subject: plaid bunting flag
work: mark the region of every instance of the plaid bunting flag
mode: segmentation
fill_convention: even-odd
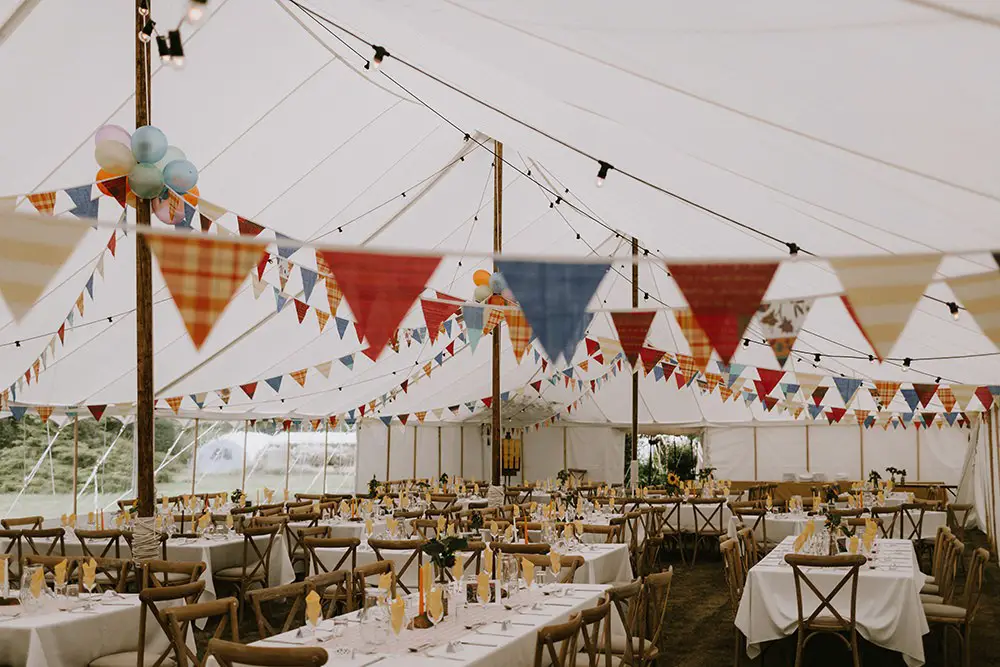
[[[318,309],[313,309],[315,313],[317,320],[320,332],[323,332],[327,323],[329,319],[330,315],[325,312]]]
[[[900,387],[901,383],[897,382],[881,381],[875,381],[875,387],[870,391],[880,410],[887,408],[895,397]]]
[[[646,336],[655,316],[655,311],[615,311],[610,314],[617,333],[619,342],[624,353],[631,366],[635,369],[640,349],[645,345]],[[588,354],[591,346],[588,343]]]
[[[240,216],[237,216],[239,234],[242,236],[247,236],[256,237],[265,229],[261,225]]]
[[[54,219],[40,219],[36,216],[16,213],[0,214],[0,293],[10,309],[15,321],[20,321],[42,295],[52,279],[63,265],[87,231],[87,226]]]
[[[870,411],[868,410],[855,409],[854,412],[858,425],[863,425],[867,419]]]
[[[693,313],[698,325],[724,362],[728,363],[734,354],[746,328],[759,306],[777,268],[778,263],[761,263],[757,264],[669,264],[668,269],[688,303],[689,309]],[[699,359],[699,352],[691,351],[695,357]]]
[[[494,308],[487,308],[486,323],[483,329],[483,334],[488,335],[492,333],[495,327],[499,326],[504,320],[504,311]]]
[[[843,303],[880,361],[887,357],[910,317],[911,313],[937,268],[941,259],[939,255],[921,255],[917,256],[887,256],[831,259],[830,264],[844,288]]]
[[[947,386],[940,386],[937,393],[939,399],[944,407],[946,412],[951,412],[956,403],[956,399],[951,387]]]
[[[689,345],[691,356],[694,360],[696,370],[704,371],[710,359],[712,350],[712,344],[708,337],[702,329],[694,315],[690,309],[675,309],[674,313],[676,320],[684,335]]]
[[[305,368],[292,372],[289,375],[301,386],[299,387],[304,387],[308,370],[308,368]]]
[[[366,337],[370,348],[366,353],[369,357],[377,358],[441,261],[440,257],[405,256],[333,251],[324,251],[324,257],[334,270],[337,281],[355,316],[355,326],[359,335]]]
[[[53,408],[50,406],[37,406],[36,411],[39,417],[43,423],[47,421],[53,412]]]
[[[684,385],[691,381],[703,367],[699,365],[698,361],[693,357],[688,355],[678,354],[677,358],[678,363],[677,370],[678,375]]]
[[[293,299],[297,316],[298,322],[301,324],[303,321],[305,316],[308,312],[309,308],[308,304],[298,299]]]
[[[245,245],[210,237],[186,236],[182,237],[147,235],[146,240],[158,260],[161,272],[196,348],[201,347],[218,318],[225,309],[235,292],[256,264],[264,251],[261,247]]]
[[[530,340],[532,332],[530,327],[524,314],[519,308],[511,308],[503,311],[503,316],[507,324],[509,335],[516,360],[520,363]]]
[[[54,209],[56,198],[56,192],[48,192],[44,193],[29,194],[27,197],[37,211],[41,214],[50,216],[54,214]]]
[[[184,397],[174,397],[166,398],[165,401],[175,414],[175,415],[179,413],[179,408]]]
[[[714,390],[722,381],[722,376],[718,374],[714,373],[710,373],[706,372],[704,376],[706,384],[706,389],[707,393],[711,394]]]

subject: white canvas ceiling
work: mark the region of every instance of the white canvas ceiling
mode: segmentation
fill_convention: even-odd
[[[185,27],[187,63],[183,71],[158,66],[153,76],[153,123],[199,167],[202,197],[298,240],[389,249],[438,250],[447,255],[428,286],[470,299],[473,274],[492,247],[492,153],[475,142],[493,136],[505,143],[504,251],[533,256],[629,255],[627,236],[636,235],[653,259],[787,258],[786,240],[822,256],[950,251],[927,294],[950,301],[945,277],[997,269],[987,250],[1000,247],[1000,135],[994,119],[1000,88],[988,85],[1000,53],[1000,31],[950,9],[1000,16],[1000,2],[951,3],[939,9],[909,2],[770,2],[750,8],[683,2],[392,0],[350,3],[312,0],[309,7],[493,107],[489,108],[388,57],[378,73],[361,69],[372,48],[327,25],[342,42],[290,2],[210,1],[211,16],[194,30]],[[0,194],[19,194],[94,181],[93,132],[107,122],[133,129],[133,14],[129,0],[104,4],[42,0],[0,47],[0,86],[7,102],[0,111]],[[332,325],[321,335],[312,314],[300,325],[291,306],[276,314],[270,292],[256,300],[247,282],[200,351],[194,349],[158,273],[154,269],[156,393],[161,398],[234,388],[229,407],[212,394],[202,416],[319,416],[342,413],[386,393],[443,348],[447,340],[387,353],[375,364],[360,356],[353,371],[335,363],[328,380],[313,370],[302,389],[286,376],[279,394],[263,386],[263,380],[356,352],[362,347],[350,333],[341,341]],[[127,236],[95,285],[95,295],[38,382],[17,396],[21,402],[61,406],[133,402],[135,393],[133,236]],[[942,303],[922,298],[892,356],[957,358],[914,362],[912,372],[866,361],[794,357],[789,366],[805,372],[928,382],[997,383],[1000,365],[995,349],[966,312],[956,323]],[[103,227],[89,234],[36,307],[20,324],[0,309],[0,387],[16,381],[39,355],[75,301],[111,233]],[[842,289],[827,263],[806,258],[780,267],[766,299],[821,296],[796,346],[807,353],[867,355],[871,350],[835,295]],[[490,394],[489,344],[459,353],[380,413],[396,415],[474,401]],[[642,379],[641,423],[724,423],[776,417],[650,378]],[[620,424],[630,421],[629,379],[619,375],[565,419]],[[649,262],[639,271],[645,307],[684,306],[683,298],[661,264]],[[591,307],[630,307],[629,267],[615,263]],[[543,376],[531,358],[516,364],[504,333],[503,391],[514,391]],[[683,335],[664,311],[653,326],[649,344],[669,351],[688,352]],[[584,155],[604,160],[704,208],[611,172],[603,189],[593,186],[598,163]],[[532,417],[574,401],[582,392],[546,385]],[[153,16],[161,26],[173,25],[187,4],[178,0],[153,0]],[[736,362],[777,368],[770,348],[755,344],[737,353]],[[596,315],[589,334],[613,336],[607,313]],[[121,209],[106,197],[99,216],[113,222]],[[253,402],[239,393],[238,384],[261,381]],[[300,249],[291,260],[313,267],[312,252]],[[424,324],[417,305],[403,324]],[[0,18],[21,4],[2,0]],[[560,192],[567,202],[553,207],[550,191]],[[288,293],[302,289],[294,273]],[[310,303],[326,303],[319,288]],[[277,284],[273,266],[263,279]]]

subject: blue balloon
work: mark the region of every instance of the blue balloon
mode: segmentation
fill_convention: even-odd
[[[492,274],[489,281],[489,285],[494,294],[500,294],[507,288],[507,284],[501,273],[497,272]]]
[[[137,129],[131,137],[131,148],[137,162],[142,163],[155,163],[163,157],[166,152],[168,145],[166,137],[162,131],[153,126],[144,126]]]
[[[197,184],[198,176],[198,172],[196,168],[190,161],[184,160],[174,160],[166,165],[163,169],[164,182],[171,189],[179,194],[183,194],[189,191]]]

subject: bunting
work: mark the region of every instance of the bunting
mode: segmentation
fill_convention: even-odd
[[[791,353],[798,335],[813,304],[813,300],[791,300],[789,301],[778,301],[761,304],[758,309],[758,320],[764,337],[774,352],[779,363],[783,368]]]
[[[522,310],[518,308],[510,308],[503,311],[503,317],[506,321],[514,355],[518,363],[520,363],[529,343],[532,331]]]
[[[694,364],[694,370],[704,371],[710,359],[712,350],[712,343],[699,324],[691,309],[674,309],[674,316],[688,343]],[[686,372],[684,377],[691,377]]]
[[[849,407],[854,397],[862,384],[862,380],[858,379],[841,377],[834,377],[833,380],[844,403],[845,407]]]
[[[437,292],[437,300],[420,299],[420,303],[431,342],[435,344],[442,323],[458,312],[463,302],[459,299]]]

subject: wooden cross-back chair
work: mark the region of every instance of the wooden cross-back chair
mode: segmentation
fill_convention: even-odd
[[[143,561],[140,589],[166,587],[191,584],[197,582],[202,576],[206,568],[206,563],[199,561],[190,562],[186,561],[169,561],[164,559],[154,560]]]
[[[553,667],[575,667],[577,654],[577,639],[582,623],[581,614],[575,613],[564,623],[549,625],[541,628],[537,631],[534,667],[542,667],[546,665]]]
[[[393,574],[389,594],[393,600],[396,596],[398,583],[394,562],[390,560],[381,560],[360,566],[351,571],[350,593],[354,599],[353,605],[356,610],[364,607],[364,596],[368,590],[377,590],[378,582],[377,577],[387,574]],[[372,577],[376,578],[374,582],[369,581]]]
[[[207,655],[200,661],[196,653],[187,646],[186,638],[189,627],[197,621],[217,619],[217,624],[212,635],[213,639],[222,638],[228,628],[231,639],[235,642],[239,642],[239,631],[237,609],[239,605],[235,598],[229,597],[207,602],[203,602],[168,608],[162,612],[169,623],[176,656],[179,667],[188,667],[189,662],[197,667],[204,667],[208,659]]]
[[[310,560],[310,556],[304,544],[305,538],[330,538],[331,530],[330,526],[322,526],[310,524],[305,527],[294,527],[289,523],[285,527],[289,558],[294,570],[297,566],[302,565],[304,570],[308,571]]]
[[[33,555],[65,556],[65,547],[64,536],[65,532],[63,528],[52,528],[48,529],[21,530],[21,542],[22,554],[29,553]]]
[[[317,574],[339,570],[345,568],[352,570],[357,567],[357,550],[360,545],[360,539],[355,537],[347,538],[313,537],[307,535],[302,541],[309,560],[307,570]],[[335,564],[330,568],[317,553],[316,549],[344,549],[344,553],[340,555]]]
[[[256,515],[260,517],[266,517],[280,515],[285,512],[283,503],[272,504],[261,505],[257,506],[257,510]]]
[[[582,659],[586,661],[585,665],[580,667],[602,667],[612,667],[611,634],[610,628],[611,614],[611,601],[602,595],[595,606],[581,610],[580,614],[581,620],[580,634],[583,644],[577,657],[578,665]]]
[[[659,525],[657,532],[653,535],[662,539],[662,544],[660,548],[667,549],[675,547],[680,554],[682,562],[686,562],[684,551],[682,522],[681,517],[684,499],[679,497],[668,497],[647,501],[665,509],[658,519]],[[647,540],[651,537],[648,533]]]
[[[851,651],[854,667],[860,667],[859,646],[856,622],[857,590],[860,569],[866,562],[866,557],[861,554],[828,556],[816,556],[801,554],[786,554],[784,559],[792,568],[795,585],[798,622],[795,667],[801,667],[804,663],[804,651],[809,640],[820,634],[835,636],[845,643]],[[844,569],[848,570],[829,593],[823,593],[811,580],[807,571],[822,570],[832,571]],[[849,612],[844,613],[833,605],[833,601],[844,587],[849,587]],[[804,605],[804,588],[808,589],[819,603],[809,612]]]
[[[305,624],[305,598],[313,588],[312,584],[307,581],[303,581],[285,585],[253,590],[248,592],[255,618],[260,640],[273,635],[283,633]],[[270,622],[275,615],[274,610],[270,608],[270,614],[266,614],[262,606],[266,603],[272,603],[277,600],[291,601],[280,627],[276,627]],[[274,607],[272,604],[267,604],[268,608]]]
[[[504,495],[506,504],[510,505],[515,504],[519,505],[530,501],[533,490],[531,487],[523,486],[510,486],[505,488]]]
[[[622,635],[611,634],[611,650],[619,659],[622,665],[637,667],[648,652],[646,636],[642,581],[638,579],[633,582],[612,587],[606,593],[614,609],[613,613],[617,618],[623,631]]]
[[[121,558],[121,543],[124,539],[124,532],[116,529],[110,530],[93,530],[75,529],[75,535],[80,543],[82,552],[85,557],[106,558]]]
[[[922,605],[927,621],[931,628],[941,627],[945,637],[950,631],[959,637],[960,643],[962,667],[969,667],[972,663],[971,628],[979,606],[983,589],[984,569],[991,556],[986,549],[977,548],[974,552],[968,569],[962,603],[962,605],[925,603]],[[943,651],[947,652],[947,640],[942,642]]]
[[[583,524],[583,535],[605,535],[604,544],[614,544],[622,542],[622,518],[618,523],[605,525],[599,524]],[[573,531],[577,530],[574,526]]]
[[[896,529],[900,522],[901,509],[898,505],[891,507],[876,507],[871,509],[872,518],[880,519],[882,523],[879,528],[879,533],[882,538],[890,539],[894,538],[900,531]]]
[[[46,581],[50,584],[54,579],[56,565],[62,562],[66,562],[67,566],[66,573],[66,583],[71,582],[76,572],[78,565],[78,559],[74,558],[68,558],[64,556],[51,556],[31,554],[27,554],[22,557],[21,566],[22,570],[29,567],[39,567],[43,570]]]
[[[719,538],[726,533],[723,510],[726,505],[725,499],[705,498],[693,498],[686,501],[692,506],[694,519],[692,565],[695,564],[700,544],[706,544],[710,546],[719,544]]]
[[[242,558],[240,565],[220,569],[212,573],[213,580],[237,590],[241,616],[247,593],[253,586],[267,587],[273,546],[281,528],[277,525],[244,528]],[[266,538],[262,549],[257,538]]]
[[[206,657],[211,657],[222,667],[248,666],[253,667],[321,667],[326,664],[329,658],[327,651],[319,647],[257,647],[213,638],[208,643]]]
[[[306,578],[306,582],[320,595],[324,618],[328,618],[352,611],[354,607],[354,601],[352,593],[352,574],[350,570],[343,569],[314,575]]]
[[[132,650],[103,655],[91,661],[87,667],[119,667],[123,665],[139,665],[145,667],[158,667],[176,664],[170,657],[172,653],[176,656],[171,627],[157,605],[160,603],[175,602],[190,604],[197,602],[205,586],[203,580],[182,585],[147,589],[139,592],[139,597],[141,604],[139,623],[137,650]],[[166,646],[157,653],[147,658],[146,636],[149,616],[159,626],[167,640]]]
[[[312,494],[314,493],[295,493],[294,496],[297,502],[310,501],[323,501],[326,496],[321,493]]]
[[[437,529],[438,523],[436,519],[414,519],[410,521],[410,527],[413,535],[425,540],[433,538],[439,534]]]
[[[644,652],[636,656],[640,665],[655,665],[659,657],[665,649],[665,637],[664,632],[666,621],[666,613],[673,574],[672,566],[666,571],[648,575],[643,580],[643,598],[645,622],[644,630],[649,642],[649,648]]]
[[[735,621],[736,616],[744,588],[745,580],[738,543],[736,539],[728,539],[721,542],[720,548],[730,604],[731,620]],[[734,667],[741,665],[745,651],[745,642],[743,634],[733,622],[732,626],[735,634],[734,653]]]
[[[454,505],[457,500],[457,495],[449,493],[439,493],[437,494],[431,494],[430,499],[430,504],[429,508],[438,509],[447,509]]]
[[[772,545],[768,544],[766,518],[768,513],[764,509],[757,507],[741,507],[731,506],[731,511],[743,525],[749,528],[754,540],[758,545],[758,552],[766,552]]]
[[[20,562],[22,555],[22,547],[21,542],[22,538],[20,530],[16,530],[0,529],[0,540],[6,540],[7,543],[3,550],[0,554],[5,562],[8,572],[8,581],[15,581],[20,575]]]
[[[939,530],[938,535],[940,539],[936,540],[935,551],[932,564],[932,576],[920,591],[921,602],[928,603],[951,604],[953,596],[958,563],[962,558],[965,547],[949,530]]]
[[[745,580],[747,572],[759,561],[759,554],[756,541],[754,538],[751,528],[745,527],[737,531],[737,539],[740,553],[742,570]]]
[[[477,540],[468,542],[467,547],[460,553],[455,554],[456,558],[463,558],[464,553],[463,569],[463,573],[470,573],[478,575],[483,566],[483,554],[485,550],[485,543]],[[444,575],[446,580],[452,582],[455,580],[452,572],[450,568],[445,570]]]
[[[573,556],[561,555],[559,559],[559,572],[555,575],[556,583],[565,584],[573,583],[578,569],[584,565],[585,559],[581,556]],[[552,569],[551,555],[527,554],[517,556],[519,570],[522,566],[522,559],[530,561],[534,565],[535,571],[548,571]]]
[[[400,566],[394,566],[397,584],[407,594],[411,594],[410,585],[415,592],[417,586],[416,582],[408,585],[402,580],[410,570],[411,566],[417,569],[413,572],[414,582],[418,579],[419,568],[423,565],[423,554],[422,547],[427,541],[422,539],[397,540],[375,539],[370,539],[367,544],[374,552],[377,559],[382,560],[393,553],[409,554]]]
[[[914,541],[915,546],[922,538],[922,527],[925,510],[925,505],[921,503],[904,503],[900,508],[901,531],[900,536],[903,539]]]
[[[3,529],[10,530],[20,529],[21,530],[34,530],[41,529],[44,521],[44,516],[30,516],[4,519],[0,521],[0,525]]]
[[[135,579],[132,569],[133,563],[130,559],[103,557],[94,557],[96,568],[96,591],[101,592],[109,590],[119,593],[124,593],[129,582]],[[82,581],[82,568],[79,569],[78,573]],[[89,558],[80,558],[81,564]]]

